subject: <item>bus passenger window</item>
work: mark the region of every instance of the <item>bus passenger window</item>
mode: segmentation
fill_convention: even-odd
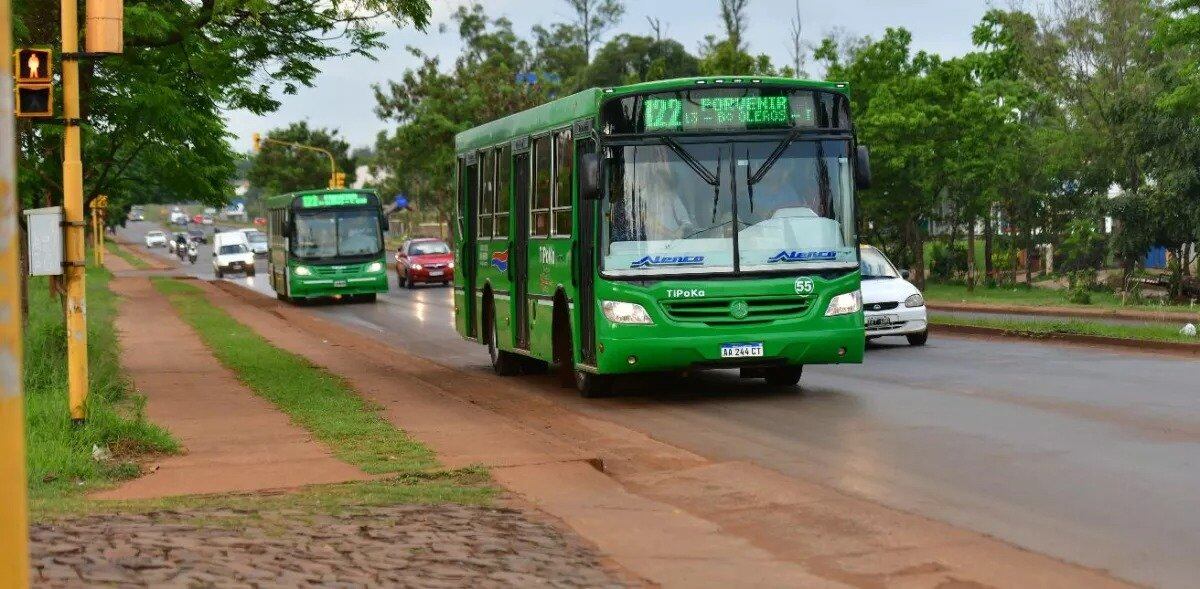
[[[507,144],[497,151],[496,165],[497,169],[495,220],[494,233],[496,237],[507,237],[509,232],[510,190],[511,156],[511,146]]]
[[[555,133],[555,183],[554,200],[552,210],[553,221],[552,232],[554,236],[569,236],[571,232],[571,215],[573,176],[574,146],[569,129]]]
[[[551,192],[551,170],[552,166],[551,139],[549,134],[535,139],[534,190],[531,211],[531,236],[544,237],[549,236],[550,224]]]

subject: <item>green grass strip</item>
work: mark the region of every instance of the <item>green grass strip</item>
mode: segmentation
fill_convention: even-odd
[[[1134,340],[1200,344],[1200,338],[1184,336],[1179,333],[1180,326],[1147,324],[1143,325],[1122,325],[1082,320],[1059,320],[1047,321],[982,318],[953,316],[931,313],[930,322],[935,325],[978,327],[1001,329],[1016,335],[1031,337],[1050,337],[1056,335],[1073,335],[1096,336]]]
[[[130,253],[116,243],[107,240],[105,243],[108,252],[119,257],[128,263],[136,269],[147,269],[151,268],[150,264],[138,257]]]
[[[279,407],[296,423],[313,433],[316,438],[327,444],[338,458],[373,474],[417,472],[437,467],[432,451],[391,425],[379,414],[380,408],[366,402],[342,379],[318,367],[301,357],[276,347],[206,299],[201,289],[185,282],[168,278],[154,278],[155,287],[167,297],[188,324],[194,328],[223,365],[229,368],[250,388]]]
[[[1048,306],[1085,309],[1121,309],[1143,311],[1184,312],[1200,313],[1200,306],[1163,304],[1150,302],[1141,304],[1123,304],[1120,296],[1110,292],[1090,292],[1092,304],[1086,305],[1071,303],[1068,299],[1069,292],[1064,289],[1054,289],[1034,286],[992,287],[977,286],[974,290],[968,290],[966,285],[929,282],[923,292],[926,299],[931,302],[1040,306]]]
[[[27,464],[31,500],[52,502],[72,497],[139,475],[138,461],[149,455],[179,452],[179,446],[168,432],[147,422],[143,416],[144,398],[132,394],[132,387],[120,364],[120,351],[114,325],[118,299],[108,286],[112,275],[107,270],[92,266],[87,269],[86,282],[88,330],[89,390],[86,424],[79,426],[72,425],[68,406],[65,321],[61,301],[50,294],[48,280],[43,277],[30,278],[28,286],[29,313],[24,332],[24,370]],[[114,456],[114,460],[98,461],[92,455],[93,445],[108,449]]]

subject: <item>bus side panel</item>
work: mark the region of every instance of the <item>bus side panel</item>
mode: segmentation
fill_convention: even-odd
[[[575,300],[575,289],[572,283],[572,242],[570,238],[553,238],[531,241],[529,290],[532,296],[531,307],[531,352],[534,356],[548,361],[553,359],[553,307],[556,294],[562,291],[569,302]]]

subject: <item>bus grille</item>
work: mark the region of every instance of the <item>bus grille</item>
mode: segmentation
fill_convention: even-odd
[[[325,266],[311,266],[312,271],[317,275],[326,276],[349,274],[357,273],[362,271],[362,264],[353,264],[351,265]]]
[[[781,296],[779,297],[731,297],[662,301],[662,306],[669,318],[680,322],[703,323],[710,325],[741,325],[764,324],[779,320],[798,318],[810,308],[810,299],[794,296]],[[748,312],[744,318],[739,319],[734,317],[731,311],[732,302],[741,300],[747,304]]]

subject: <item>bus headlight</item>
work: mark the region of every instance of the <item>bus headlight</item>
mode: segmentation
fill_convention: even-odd
[[[298,276],[310,276],[312,273],[310,269],[304,266],[296,266],[293,271],[294,274]]]
[[[631,324],[652,325],[654,322],[642,305],[634,303],[614,301],[602,301],[602,309],[605,316],[610,322],[621,324]]]
[[[859,312],[862,308],[860,291],[856,291],[839,295],[832,298],[825,314],[826,317],[849,314]]]
[[[383,264],[380,262],[372,262],[366,267],[366,272],[371,273],[379,272],[383,270]]]
[[[923,306],[925,303],[923,297],[920,293],[912,295],[905,300],[905,307],[911,308]]]

